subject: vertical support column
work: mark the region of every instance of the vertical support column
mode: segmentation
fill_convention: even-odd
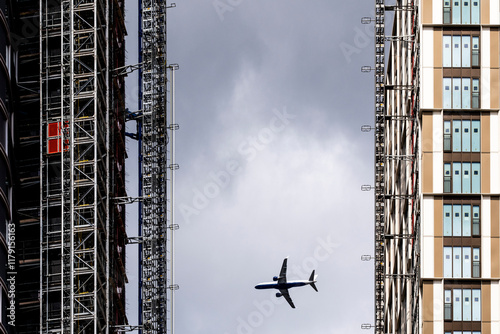
[[[385,113],[385,0],[376,0],[375,11],[375,334],[384,334],[385,283],[385,265],[384,252],[385,242],[384,238],[385,220],[385,161],[384,157],[385,151],[385,135],[384,131]]]

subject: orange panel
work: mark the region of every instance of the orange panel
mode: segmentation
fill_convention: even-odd
[[[59,136],[60,134],[60,123],[58,122],[54,123],[49,123],[48,126],[48,137],[52,137]]]

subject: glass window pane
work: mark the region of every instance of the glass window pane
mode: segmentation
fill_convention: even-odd
[[[472,321],[481,321],[481,290],[479,289],[473,289],[472,292]]]
[[[453,105],[453,109],[461,109],[462,103],[461,105],[461,100],[462,82],[461,84],[462,79],[460,78],[453,78],[452,81],[453,90],[452,93]]]
[[[447,204],[443,206],[443,226],[444,230],[443,232],[444,236],[452,236],[452,206]]]
[[[462,236],[471,236],[471,205],[463,205],[462,208],[462,215],[463,225],[462,223],[463,229]]]
[[[462,277],[465,278],[470,278],[472,277],[471,272],[472,266],[471,255],[472,257],[471,251],[471,247],[463,247],[462,252],[463,263],[462,266]],[[465,303],[465,298],[464,301]]]
[[[471,24],[480,24],[480,4],[479,0],[472,0],[471,3]]]
[[[451,67],[451,44],[452,42],[451,35],[445,35],[447,36],[443,36],[443,67]]]
[[[451,290],[445,290],[444,293],[444,320],[451,320],[452,318],[451,309],[452,299],[452,295]]]
[[[475,109],[479,108],[479,93],[480,95],[479,86],[479,79],[473,79],[472,82],[472,96],[471,107]]]
[[[462,67],[470,67],[471,65],[470,60],[471,62],[470,56],[471,58],[471,36],[467,36],[465,35],[463,36],[462,37]]]
[[[476,37],[472,37],[472,56],[471,65],[475,67],[479,66],[479,37],[475,36]]]
[[[453,131],[452,137],[453,147],[453,152],[460,152],[461,150],[462,129],[462,122],[459,120],[453,120],[453,127],[452,131]]]
[[[461,67],[462,63],[461,62],[461,48],[462,44],[461,40],[461,36],[452,36],[452,66],[455,67]]]
[[[475,162],[471,164],[472,174],[471,179],[472,189],[472,193],[477,194],[481,193],[480,192],[480,164],[479,162]]]
[[[466,162],[462,163],[462,193],[471,193],[471,163],[464,163]]]
[[[452,83],[451,78],[444,78],[443,81],[443,108],[447,109],[451,109],[452,107],[452,89],[451,85]]]
[[[459,0],[453,0],[452,3],[452,23],[455,24],[460,24],[461,22],[461,1]]]
[[[443,250],[443,256],[444,260],[443,265],[444,263],[443,270],[445,279],[446,278],[451,278],[452,276],[452,248],[450,247],[444,247]]]
[[[479,207],[480,206],[476,205],[471,209],[473,210],[472,217],[472,225],[473,223],[472,234],[475,236],[479,236],[480,234],[480,216]]]
[[[480,152],[480,121],[478,120],[472,120],[471,123],[471,151],[474,152]]]
[[[453,213],[452,211],[453,217],[453,236],[462,236],[462,230],[461,232],[462,224],[462,219],[461,215],[462,211],[462,206],[460,205],[453,205]]]
[[[470,109],[471,107],[471,91],[470,82],[471,82],[470,78],[463,78],[462,81],[462,108],[465,109]]]
[[[456,278],[461,278],[462,276],[462,248],[460,247],[453,247],[453,277]]]
[[[451,122],[449,121],[444,121],[444,127],[443,132],[444,130],[443,149],[445,151],[450,151],[451,149]]]
[[[444,190],[443,188],[444,193],[450,193],[451,191],[451,164],[449,163],[445,163],[444,166]]]
[[[462,24],[470,24],[471,20],[471,13],[470,0],[462,0]]]
[[[471,150],[471,121],[467,120],[463,120],[462,123],[462,152],[470,152]]]
[[[463,292],[463,321],[471,321],[472,317],[472,297],[471,290],[469,289],[464,289]]]
[[[453,320],[456,321],[462,321],[462,290],[460,289],[453,289]]]
[[[461,182],[462,178],[462,170],[461,172],[462,167],[462,163],[458,162],[454,162],[452,166],[453,168],[452,173],[453,173],[452,177],[453,189],[453,193],[461,193],[462,191],[462,186]]]

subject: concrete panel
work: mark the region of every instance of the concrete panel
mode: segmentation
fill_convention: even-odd
[[[440,113],[434,113],[433,116],[432,124],[433,130],[431,137],[433,144],[433,151],[436,152],[442,152],[443,150],[443,119]]]
[[[480,107],[484,109],[490,109],[492,99],[491,96],[490,80],[491,74],[491,69],[489,68],[482,67],[481,70],[481,74],[479,91],[480,97]]]
[[[482,153],[481,156],[481,173],[481,193],[490,193],[491,191],[491,178],[490,180],[491,172],[491,164],[490,153]]]
[[[499,278],[500,276],[500,260],[499,256],[500,248],[500,239],[498,238],[493,237],[489,240],[491,240],[491,277],[494,278]]]
[[[425,24],[430,24],[432,23],[433,15],[433,1],[431,0],[422,0],[422,23]]]
[[[432,23],[435,24],[442,24],[443,22],[443,1],[439,0],[434,0],[432,4]]]
[[[422,308],[422,320],[425,322],[432,322],[434,319],[434,297],[435,299],[434,292],[434,285],[432,281],[428,282],[424,282],[423,285]]]
[[[490,2],[488,1],[481,1],[480,5],[481,9],[481,24],[489,24],[490,22]]]
[[[443,238],[439,237],[435,237],[437,238],[434,238],[434,251],[435,249],[434,256],[434,276],[440,278],[444,276],[443,271]]]
[[[485,45],[484,48],[485,48],[483,52],[487,52],[489,55],[490,59],[490,63],[485,65],[493,68],[497,68],[500,66],[499,47],[499,31],[497,30],[490,30],[492,31],[488,31],[490,35],[490,38],[486,41],[490,40],[490,45]],[[480,50],[484,49],[483,48],[483,45],[480,45]],[[482,32],[486,33],[486,31]],[[489,43],[485,43],[483,44],[487,44]]]
[[[481,297],[482,321],[485,322],[490,322],[491,320],[491,298],[492,300],[491,291],[491,287],[490,282],[484,282],[482,283],[481,292]]]
[[[443,108],[443,70],[441,69],[436,69],[435,68],[433,76],[434,84],[433,90],[434,88],[434,105],[433,107],[438,109]]]
[[[495,124],[491,124],[491,116],[487,114],[483,114],[481,117],[481,152],[491,152],[491,148],[493,144],[491,142],[494,137],[498,135],[494,132],[498,130],[498,122],[495,122]],[[498,145],[498,140],[496,140],[496,145]],[[497,149],[494,151],[498,151],[498,147]]]
[[[491,33],[489,28],[485,27],[481,32],[480,44],[479,49],[480,47],[481,67],[486,68],[491,67],[491,59],[495,57],[498,57],[498,55],[493,55],[491,49],[492,51],[492,49],[489,42],[491,42]]]
[[[443,152],[433,153],[433,192],[436,193],[442,193],[443,191],[443,184],[444,180],[443,169]]]
[[[426,113],[422,115],[422,151],[425,152],[431,152],[434,150],[433,141],[433,122],[435,119],[432,114]]]
[[[499,109],[500,107],[500,98],[499,94],[500,90],[500,69],[496,68],[491,68],[490,71],[490,91],[489,89],[491,101],[490,102],[490,108],[493,109]]]
[[[422,91],[422,95],[421,108],[425,109],[426,108],[430,108],[428,109],[434,108],[434,70],[431,68],[423,68],[422,71],[421,87]],[[441,85],[442,87],[442,82]]]
[[[429,236],[434,237],[434,225],[435,209],[436,211],[434,198],[426,195],[423,199],[422,218],[422,236]]]
[[[500,12],[500,7],[499,0],[490,0],[490,24],[499,24],[500,22],[499,16]],[[481,1],[481,5],[483,5],[483,4],[488,1]]]
[[[423,193],[432,193],[433,191],[433,154],[431,153],[425,153],[424,151],[422,158],[423,174],[422,179],[423,177],[422,185],[423,183],[423,190],[422,188]]]
[[[428,67],[432,68],[435,66],[434,63],[434,56],[435,58],[434,49],[435,46],[434,41],[434,32],[432,28],[424,28],[422,34],[422,49],[421,53],[422,57],[422,66],[424,67]]]
[[[423,237],[422,258],[422,278],[431,278],[435,277],[434,272],[434,237]]]
[[[442,38],[443,34],[441,30],[434,30],[433,33],[433,40],[434,58],[433,63],[434,61],[433,67],[438,68],[444,67],[443,66],[443,42]]]
[[[434,236],[443,236],[443,200],[441,199],[435,199],[434,202]]]

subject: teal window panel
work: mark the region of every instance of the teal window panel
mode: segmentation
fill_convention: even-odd
[[[452,67],[461,67],[462,63],[461,62],[461,53],[462,47],[461,36],[453,36],[452,39]]]
[[[451,1],[449,0],[444,0],[443,3],[443,22],[444,24],[448,24],[451,23]]]
[[[463,321],[471,321],[472,317],[472,291],[469,289],[464,289],[463,292]]]
[[[472,289],[472,321],[481,321],[481,290],[479,289]]]
[[[446,151],[450,151],[451,149],[451,121],[444,121],[443,124],[444,125],[443,132],[443,150]]]
[[[471,163],[463,163],[462,166],[462,193],[471,193]]]
[[[472,257],[472,277],[477,278],[481,277],[480,276],[480,249],[478,248],[473,248]]]
[[[462,78],[462,109],[470,109],[471,107],[471,79],[469,78]]]
[[[444,205],[443,206],[443,232],[444,236],[452,236],[452,205],[446,204]]]
[[[471,256],[472,256],[471,251],[471,247],[463,247],[462,252],[463,263],[462,268],[462,277],[465,278],[471,278],[472,261]],[[464,298],[464,302],[465,304],[465,300]],[[465,317],[465,312],[464,315]]]
[[[452,3],[452,24],[460,24],[461,22],[461,1],[459,0],[453,0]]]
[[[480,212],[479,207],[478,205],[474,205],[472,208],[472,234],[475,236],[479,236],[480,234]]]
[[[462,206],[460,205],[453,205],[452,211],[453,217],[452,219],[453,223],[453,236],[458,236],[458,237],[462,236]]]
[[[445,278],[452,278],[452,247],[444,247],[443,250],[443,274]]]
[[[462,13],[462,24],[470,24],[471,22],[471,11],[470,0],[462,0],[462,9],[461,7]]]
[[[474,162],[472,163],[471,164],[472,173],[471,180],[471,192],[475,194],[479,194],[481,190],[480,183],[480,163],[478,162]]]
[[[453,303],[452,301],[453,307],[453,321],[462,321],[462,290],[460,289],[453,289]]]
[[[466,237],[471,236],[471,217],[472,219],[471,212],[471,205],[463,205],[462,208],[462,218],[463,222],[462,227],[463,227],[462,236]]]
[[[460,152],[461,150],[462,129],[462,121],[460,120],[453,120],[453,127],[452,132],[453,130],[452,139],[453,144],[452,151],[455,152]]]
[[[480,24],[480,1],[478,0],[475,0],[471,1],[471,24]]]
[[[474,67],[478,67],[479,65],[479,37],[475,36],[473,37],[472,38],[472,54],[471,65]]]
[[[451,310],[452,300],[452,294],[451,290],[444,290],[444,320],[451,320],[452,318]]]
[[[451,78],[444,78],[443,81],[443,108],[446,109],[451,109],[452,107],[452,82]]]
[[[471,150],[471,121],[469,120],[463,120],[462,123],[462,152],[470,152]]]
[[[443,36],[443,67],[451,67],[452,61],[451,63],[452,56],[451,58],[452,52],[451,53],[452,40],[451,35],[447,35]]]
[[[451,177],[452,179],[451,172],[451,164],[449,163],[445,163],[444,166],[444,177],[443,192],[446,193],[450,193],[451,191]]]
[[[461,93],[462,87],[461,78],[453,78],[452,81],[452,89],[453,89],[452,93],[453,105],[453,109],[460,109],[462,108],[461,103]]]
[[[462,191],[462,164],[459,162],[454,162],[452,165],[452,183],[453,193],[461,193]]]
[[[474,152],[480,152],[480,120],[472,120],[471,123],[471,151]]]
[[[479,98],[480,90],[479,83],[479,79],[472,79],[472,100],[471,107],[475,109],[478,109],[479,107]]]
[[[453,277],[456,278],[461,278],[462,276],[462,248],[460,247],[453,247]]]

